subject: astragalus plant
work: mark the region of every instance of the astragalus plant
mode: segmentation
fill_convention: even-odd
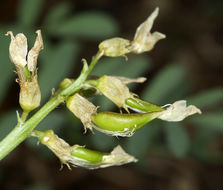
[[[107,135],[127,137],[131,137],[138,130],[148,123],[155,119],[159,119],[174,122],[180,121],[190,115],[202,112],[193,105],[186,107],[186,101],[182,100],[162,106],[156,105],[142,99],[128,89],[127,84],[136,82],[137,83],[143,83],[147,78],[141,77],[135,79],[127,78],[120,76],[110,76],[106,75],[92,79],[88,77],[97,63],[103,56],[114,57],[124,56],[127,61],[127,54],[131,53],[140,54],[152,50],[158,41],[165,38],[164,34],[157,32],[150,33],[154,21],[158,14],[159,9],[157,7],[154,12],[137,28],[134,38],[131,40],[116,37],[102,41],[98,47],[98,51],[89,64],[83,59],[83,67],[79,76],[75,79],[65,78],[60,84],[58,89],[53,93],[48,102],[39,109],[36,113],[29,117],[29,113],[40,106],[41,97],[41,93],[38,82],[37,65],[37,59],[40,52],[44,47],[41,33],[38,29],[36,40],[33,47],[28,52],[27,39],[24,34],[20,33],[15,36],[11,30],[6,35],[11,36],[11,42],[9,46],[9,54],[11,61],[15,66],[18,77],[16,80],[20,86],[19,103],[23,111],[21,114],[17,112],[17,124],[13,130],[0,142],[0,159],[2,159],[28,137],[32,136],[39,139],[39,142],[43,144],[47,147],[60,159],[61,163],[66,165],[70,169],[70,165],[83,167],[92,169],[124,164],[137,161],[136,158],[128,154],[119,146],[115,147],[110,153],[100,152],[87,149],[85,146],[77,145],[70,146],[66,141],[58,137],[52,130],[44,131],[40,131],[35,129],[42,120],[53,110],[60,104],[65,103],[67,107],[83,124],[85,133],[89,129],[93,135],[95,129]],[[97,107],[86,98],[95,96],[105,96],[111,101],[120,109],[120,113],[108,112],[99,112]],[[128,67],[128,62],[125,66]]]

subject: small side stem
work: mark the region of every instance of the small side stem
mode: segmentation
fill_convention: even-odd
[[[53,97],[38,111],[28,120],[24,123],[22,125],[18,124],[15,127],[0,143],[0,160],[1,160],[23,141],[27,138],[36,126],[54,109],[61,103],[65,101],[66,98],[80,89],[81,89],[83,84],[97,62],[102,56],[103,52],[99,51],[96,55],[92,60],[89,66],[89,67],[85,64],[83,68],[79,77],[69,86]],[[22,115],[21,119],[25,121],[26,117],[27,117],[28,113],[24,112]]]
[[[23,111],[22,115],[21,116],[21,121],[24,122],[25,122],[29,114],[29,112],[27,111]]]

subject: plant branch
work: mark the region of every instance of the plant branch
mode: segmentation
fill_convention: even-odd
[[[99,51],[96,55],[92,60],[89,66],[89,68],[85,60],[84,65],[84,66],[79,77],[69,86],[63,90],[55,96],[54,96],[38,111],[33,115],[30,119],[23,123],[23,119],[25,121],[27,115],[25,113],[22,115],[21,122],[18,121],[18,123],[15,127],[0,143],[0,160],[1,160],[6,156],[15,148],[28,137],[33,130],[47,115],[61,103],[65,101],[67,97],[71,95],[77,91],[81,89],[83,84],[99,59],[103,56],[103,51]]]

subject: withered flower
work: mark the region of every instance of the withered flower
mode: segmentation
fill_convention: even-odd
[[[165,38],[166,36],[163,34],[159,32],[154,32],[152,33],[150,32],[153,25],[154,21],[158,15],[159,9],[160,8],[156,8],[152,14],[148,17],[146,21],[139,25],[139,26],[136,31],[133,41],[117,37],[105,40],[99,44],[99,50],[101,51],[103,50],[105,56],[116,57],[120,56],[124,56],[128,53],[132,52],[138,54],[152,50],[155,44],[160,40]]]
[[[11,61],[12,61],[16,68],[16,72],[17,72],[19,78],[17,80],[20,86],[20,93],[19,102],[24,111],[30,111],[34,109],[40,105],[41,95],[37,79],[37,70],[36,68],[37,64],[37,60],[39,53],[43,48],[43,43],[41,33],[40,29],[39,31],[38,29],[35,43],[33,47],[28,53],[28,50],[27,39],[24,34],[20,33],[15,36],[14,36],[12,32],[10,30],[6,35],[11,35],[11,40],[9,48],[9,56]]]
[[[157,118],[167,121],[175,121],[173,122],[181,121],[187,117],[191,115],[196,114],[196,113],[201,114],[201,110],[194,106],[195,105],[186,106],[186,101],[184,100],[179,100],[181,101],[177,101],[172,104],[169,105],[166,110],[162,111],[160,116]]]
[[[62,139],[55,135],[53,131],[51,130],[50,130],[42,132],[40,131],[34,131],[32,134],[33,136],[38,137],[40,142],[49,148],[60,160],[62,165],[65,164],[70,169],[71,169],[69,163],[73,166],[83,167],[89,169],[105,168],[106,167],[126,164],[132,162],[137,162],[136,158],[128,154],[119,146],[115,147],[111,153],[105,153],[87,149],[84,146],[76,145],[71,146],[66,142]]]
[[[160,39],[164,39],[166,37],[164,34],[157,32],[152,33],[150,32],[153,25],[154,21],[158,15],[159,9],[160,8],[156,8],[153,13],[149,16],[145,22],[144,22],[137,28],[134,39],[131,43],[131,47],[130,48],[133,53],[137,53],[138,54],[148,51],[152,50],[154,46]]]

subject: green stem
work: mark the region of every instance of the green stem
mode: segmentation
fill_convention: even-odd
[[[21,116],[21,121],[24,122],[25,122],[29,114],[29,111],[23,111],[22,115]]]
[[[89,67],[87,65],[85,61],[84,66],[79,77],[69,86],[53,97],[38,111],[28,120],[24,123],[18,123],[15,127],[0,143],[0,160],[1,160],[7,155],[16,147],[29,136],[33,129],[54,109],[61,103],[64,102],[67,97],[82,88],[82,85],[86,79],[99,59],[102,57],[103,53],[99,51],[94,58],[93,58]],[[24,113],[23,119],[26,117]]]

